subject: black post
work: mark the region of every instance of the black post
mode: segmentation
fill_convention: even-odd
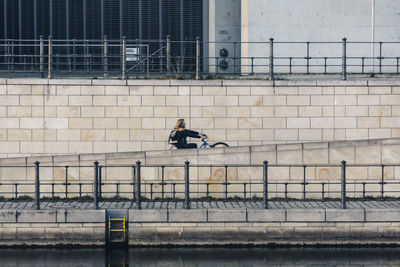
[[[341,170],[341,203],[342,209],[346,209],[346,162],[344,159],[341,163],[342,165]]]
[[[303,200],[307,199],[306,198],[306,165],[304,165],[303,168]]]
[[[274,40],[272,37],[268,40],[270,41],[269,44],[270,45],[269,50],[269,76],[270,80],[274,80],[274,56],[273,52]]]
[[[263,199],[263,207],[264,209],[268,209],[268,161],[264,161],[263,164]]]
[[[36,210],[40,210],[40,185],[39,168],[40,163],[41,162],[37,161],[35,163],[35,204]]]
[[[94,184],[93,191],[94,205],[94,209],[98,209],[99,208],[98,203],[98,175],[99,163],[100,162],[96,161],[94,163]]]
[[[384,169],[385,165],[383,164],[382,163],[381,176],[381,197],[384,198]]]
[[[136,179],[136,209],[141,209],[141,163],[142,162],[138,161],[135,163],[137,164]]]
[[[98,181],[98,193],[99,199],[101,202],[102,196],[102,170],[103,166],[99,166]]]
[[[229,198],[228,197],[228,166],[225,166],[225,199]]]
[[[65,197],[67,200],[68,196],[68,170],[69,166],[65,166],[65,173],[66,171],[65,176]]]
[[[189,167],[190,163],[191,162],[187,161],[185,163],[185,174],[184,172],[185,178],[185,191],[184,208],[186,209],[190,209],[190,201],[189,184]]]
[[[344,38],[342,40],[342,80],[347,80],[347,63],[346,48],[347,40],[348,39]]]

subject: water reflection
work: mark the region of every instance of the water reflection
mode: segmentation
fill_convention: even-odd
[[[266,249],[258,248],[244,249],[200,248],[148,249],[132,248],[128,249],[115,249],[111,250],[101,249],[0,249],[0,266],[4,267],[27,266],[58,266],[62,267],[91,266],[121,267],[126,266],[161,266],[165,267],[194,266],[235,266],[239,267],[262,266],[305,266],[309,267],[326,266],[350,266],[354,267],[385,266],[400,266],[400,249],[394,248],[370,249],[350,249],[346,248],[336,249],[304,249],[300,248],[292,249]]]

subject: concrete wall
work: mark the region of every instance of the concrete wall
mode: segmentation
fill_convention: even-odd
[[[170,130],[178,118],[186,118],[189,128],[207,133],[211,141],[225,141],[233,146],[344,140],[353,140],[383,138],[395,138],[400,136],[400,80],[328,81],[324,80],[299,82],[283,81],[224,81],[216,80],[194,81],[154,80],[57,80],[35,79],[0,79],[0,158],[26,156],[161,150],[168,149],[167,140]]]
[[[362,182],[375,182],[366,186],[367,196],[380,196],[380,183],[382,176],[382,164],[400,164],[400,139],[386,139],[384,140],[357,141],[249,146],[224,148],[137,152],[129,152],[46,157],[6,158],[0,160],[0,189],[5,197],[13,197],[14,183],[18,183],[20,195],[33,195],[35,174],[33,164],[38,159],[44,167],[40,169],[40,180],[48,185],[41,185],[42,196],[51,196],[51,183],[55,183],[56,196],[64,197],[66,176],[65,165],[69,166],[68,170],[69,196],[78,196],[79,183],[88,183],[81,188],[84,194],[92,195],[93,163],[96,159],[103,165],[110,166],[102,168],[103,190],[103,197],[111,197],[116,195],[116,182],[120,183],[120,196],[132,198],[133,186],[133,167],[139,159],[145,165],[177,164],[182,166],[164,168],[164,179],[168,182],[182,183],[184,176],[183,164],[187,159],[193,164],[200,164],[206,166],[190,168],[190,181],[204,184],[191,186],[191,197],[205,197],[206,183],[210,184],[211,197],[223,197],[225,176],[224,164],[252,164],[257,166],[249,167],[228,167],[227,178],[230,183],[229,190],[239,192],[228,194],[232,197],[236,196],[243,197],[243,183],[257,183],[247,186],[247,196],[261,196],[263,174],[262,161],[269,160],[270,197],[283,197],[284,182],[296,182],[288,187],[288,197],[301,198],[303,175],[303,164],[318,164],[318,166],[311,166],[306,169],[307,192],[307,198],[321,198],[322,182],[339,182],[341,178],[340,162],[345,159],[349,165],[347,169],[348,197],[361,197]],[[142,186],[143,195],[150,198],[150,183],[153,183],[153,197],[161,197],[162,167],[142,167],[142,181],[148,184]],[[392,190],[385,196],[400,196],[400,186],[398,182],[400,175],[400,166],[384,166],[384,180],[391,183],[384,186],[386,191]],[[325,197],[340,197],[340,183],[325,186]],[[171,197],[172,188],[170,184],[165,187],[166,196]],[[274,166],[276,164],[300,164],[300,167]],[[176,188],[177,192],[184,192],[183,184],[178,184]],[[350,166],[350,164],[375,164],[375,166]],[[183,198],[183,193],[179,193],[176,197]],[[217,164],[223,165],[220,167],[209,166]],[[330,163],[337,166],[324,166]],[[278,185],[273,182],[282,183]]]
[[[23,245],[45,245],[49,246],[58,245],[101,246],[105,244],[106,237],[105,232],[105,210],[45,210],[41,211],[29,210],[0,210],[0,245],[4,246]]]
[[[284,0],[260,0],[256,1],[242,0],[242,5],[248,12],[242,12],[242,41],[247,42],[263,41],[267,43],[270,36],[279,42],[295,41],[300,42],[340,42],[343,37],[347,38],[349,42],[354,41],[368,42],[375,41],[400,41],[400,28],[398,22],[400,18],[398,11],[400,7],[400,2],[391,0],[381,0],[377,1],[357,0],[348,1],[344,0],[306,0],[302,1]],[[294,57],[306,57],[306,44],[276,44],[274,51],[275,56]],[[314,44],[310,46],[311,57],[341,57],[341,43],[338,44]],[[347,48],[347,56],[370,57],[379,56],[379,45],[377,44],[373,47],[369,44],[349,44]],[[268,57],[268,50],[265,44],[250,44],[242,47],[242,55],[252,57]],[[383,57],[398,56],[398,50],[392,43],[383,47]],[[339,63],[339,67],[331,67],[330,71],[336,70],[340,73],[340,58],[336,61],[327,62],[333,64]],[[306,72],[304,67],[293,68],[293,72]],[[275,60],[276,64],[288,64],[289,60]],[[289,69],[276,67],[274,71],[285,71],[289,73]],[[312,60],[310,64],[323,64],[322,60]],[[348,63],[361,65],[361,60],[357,61],[353,60]],[[265,59],[261,60],[256,60],[255,64],[265,63]],[[395,64],[394,60],[385,59],[387,63]],[[305,60],[298,59],[297,64],[305,63]],[[375,2],[375,12],[373,12],[372,2]],[[348,71],[356,70],[354,67],[348,67]],[[310,72],[318,69],[312,66]],[[262,71],[258,67],[255,71]],[[317,71],[324,71],[321,67]],[[368,59],[366,64],[371,64]],[[361,68],[356,69],[361,73]],[[241,70],[248,72],[245,68]]]
[[[225,245],[229,244],[256,245],[278,244],[283,245],[309,245],[328,244],[332,245],[359,244],[397,244],[400,235],[399,226],[400,217],[398,209],[390,210],[358,210],[318,209],[300,210],[296,209],[278,210],[236,210],[146,210],[140,211],[130,210],[129,219],[129,245]]]

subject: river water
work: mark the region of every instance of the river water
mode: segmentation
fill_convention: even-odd
[[[352,266],[356,267],[367,266],[400,266],[400,249],[396,248],[362,249],[348,248],[336,248],[305,249],[301,248],[281,249],[252,248],[246,249],[206,248],[176,248],[170,249],[146,248],[114,249],[110,250],[102,249],[0,249],[0,267],[49,266],[71,267],[80,266],[112,267],[135,266],[156,266],[169,267],[192,266],[231,266],[235,267],[266,266],[305,266],[309,267],[326,266],[330,267],[337,266]]]

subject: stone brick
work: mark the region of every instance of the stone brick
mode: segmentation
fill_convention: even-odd
[[[153,95],[153,86],[146,86],[136,85],[134,86],[130,86],[130,95]]]
[[[381,120],[381,127],[384,128],[400,128],[400,117],[382,117]]]
[[[106,218],[105,214],[105,210],[67,210],[66,213],[66,222],[69,223],[104,223]]]
[[[392,108],[389,106],[369,106],[369,113],[366,115],[365,116],[369,115],[370,116],[377,116],[381,117],[384,116],[391,116],[392,114]],[[398,115],[394,114],[392,115],[395,116],[400,116],[400,112]],[[363,114],[362,116],[364,116]]]
[[[7,85],[7,94],[10,95],[30,95],[31,93],[31,85]]]
[[[262,106],[263,104],[263,100],[262,96],[239,96],[239,106]]]
[[[263,96],[263,105],[266,106],[285,106],[286,104],[286,96]]]
[[[251,89],[251,95],[263,95],[261,96],[268,95],[273,95],[274,93],[274,88],[272,87],[262,86],[264,87],[255,86],[251,86],[250,91]]]
[[[80,117],[80,107],[57,107],[57,117],[67,117],[65,118],[74,117]]]
[[[145,223],[154,222],[167,222],[168,218],[168,210],[164,209],[165,210],[150,209],[152,210],[136,210],[130,209],[129,212],[129,222],[147,222]]]
[[[334,102],[335,105],[339,105],[352,106],[357,105],[357,99],[356,95],[335,95]],[[360,104],[362,104],[361,102]]]
[[[152,141],[153,139],[153,130],[145,130],[141,129],[139,130],[130,130],[130,140],[135,140],[148,141]]]
[[[72,129],[91,129],[93,126],[93,119],[91,118],[69,118],[69,128]]]
[[[0,213],[0,223],[16,223],[16,210],[1,210]],[[1,234],[0,237],[1,239]]]
[[[208,209],[208,221],[211,222],[245,222],[246,220],[246,210],[214,210],[210,209],[209,211]]]
[[[17,118],[28,117],[32,117],[32,110],[30,106],[21,106],[17,107],[9,106],[8,108],[7,106],[8,118]]]
[[[251,222],[285,222],[286,212],[284,209],[276,210],[269,209],[265,210],[261,210],[257,209],[259,210],[247,210],[248,215],[248,221]]]
[[[105,110],[106,117],[129,117],[130,115],[130,107],[106,107]]]
[[[6,95],[8,96],[1,96],[0,99],[0,105],[3,106],[19,105],[19,96],[10,96]]]
[[[299,140],[310,141],[317,141],[322,140],[322,130],[320,129],[299,129]]]
[[[251,129],[250,136],[251,134],[251,140],[256,140],[269,141],[274,140],[274,130],[272,129]]]
[[[321,209],[288,209],[286,210],[287,214],[287,218],[286,221],[289,222],[324,222],[325,220],[325,210]]]
[[[312,106],[327,105],[334,105],[334,96],[328,95],[323,95],[319,96],[315,95],[312,95],[311,98],[311,104]]]
[[[227,114],[226,107],[203,107],[202,112],[203,110],[203,117],[213,117],[211,118],[218,117],[226,117]],[[178,116],[177,115],[176,113],[174,117]]]
[[[130,117],[152,117],[154,116],[153,107],[130,107]]]
[[[67,129],[68,127],[68,119],[66,118],[45,118],[44,123],[44,128],[49,129]]]
[[[93,145],[93,152],[96,153],[109,153],[116,152],[117,150],[117,142],[94,142]]]
[[[165,124],[165,118],[143,118],[142,121],[142,126],[140,126],[144,129],[164,129],[166,125]],[[132,128],[137,128],[135,127],[134,127]],[[122,118],[121,120],[123,120]],[[138,128],[140,128],[139,126]]]
[[[368,129],[346,129],[346,139],[349,140],[363,140],[368,139]]]
[[[57,130],[57,140],[60,141],[79,141],[80,139],[80,130],[71,130],[67,129],[63,130]]]
[[[177,107],[154,107],[154,116],[157,117],[177,117]]]
[[[357,128],[357,121],[356,117],[336,117],[334,121],[335,128]]]
[[[243,87],[237,87],[239,86],[232,87],[228,86],[226,90],[226,94],[229,95],[250,95],[250,87],[245,86]]]
[[[75,154],[92,153],[93,151],[92,142],[85,142],[82,141],[78,142],[69,142],[69,153]]]
[[[20,105],[31,106],[43,105],[43,96],[30,95],[24,96],[26,95],[21,95],[20,98]]]
[[[142,104],[142,98],[139,96],[118,96],[117,101],[117,105],[120,106],[141,106]],[[109,101],[109,106],[114,106],[113,102]],[[143,98],[143,105],[148,105],[148,103],[144,101],[144,97]],[[145,99],[147,100],[149,96],[145,96],[146,97]],[[153,103],[156,105],[157,105],[157,103]]]
[[[262,119],[260,118],[239,118],[239,129],[244,128],[262,128]]]
[[[345,111],[344,106],[323,106],[322,109],[322,116],[325,117],[341,116],[345,116]]]
[[[381,101],[381,105],[399,105],[400,101],[400,95],[380,95]],[[376,96],[377,98],[380,96]]]
[[[57,222],[56,217],[57,211],[55,210],[49,211],[51,210],[38,210],[40,211],[32,210],[17,210],[16,214],[17,216],[17,222],[20,223],[55,223]]]
[[[278,95],[297,95],[299,92],[299,88],[294,86],[290,86],[292,87],[275,87],[275,94]]]
[[[52,154],[67,154],[69,151],[69,146],[68,142],[52,142],[46,141],[45,144],[45,153]]]
[[[251,117],[274,117],[274,108],[272,107],[251,107]]]
[[[165,106],[166,101],[166,97],[164,96],[142,96],[142,106]]]
[[[166,105],[169,106],[189,106],[189,96],[166,96]]]
[[[368,116],[368,108],[372,108],[371,107],[365,106],[346,106],[346,110],[345,112],[346,116]]]
[[[117,128],[117,118],[94,118],[93,121],[93,128],[98,129],[113,129]],[[119,122],[120,118],[119,120],[118,118],[118,124]],[[123,120],[122,118],[121,120]]]
[[[44,128],[44,119],[42,118],[21,118],[20,121],[20,128],[25,129],[40,129]],[[18,128],[17,123],[17,121],[11,121],[7,123],[7,128]],[[0,125],[6,125],[1,122],[1,118],[0,121]],[[7,119],[10,120],[19,120],[17,119]]]
[[[125,95],[129,95],[129,86],[105,86],[105,94],[108,95],[119,95],[117,96]]]
[[[101,141],[105,140],[105,130],[81,130],[81,140],[84,141]]]
[[[8,140],[11,141],[30,141],[31,139],[31,130],[19,130],[9,129],[8,132]]]
[[[105,111],[104,107],[81,107],[81,117],[101,117],[101,118],[105,116]]]
[[[57,95],[80,95],[80,86],[68,85],[57,85],[56,87]]]
[[[380,96],[378,95],[359,95],[357,96],[358,98],[357,103],[363,105],[380,105]]]
[[[236,118],[215,118],[215,129],[237,129],[238,127],[238,119]]]
[[[400,211],[397,209],[391,209],[387,208],[383,209],[373,209],[369,208],[365,210],[365,220],[368,222],[396,222],[400,221]]]
[[[94,86],[90,85],[92,86],[82,86],[80,87],[81,91],[81,95],[104,95],[105,90],[104,87],[105,86]]]
[[[239,97],[237,96],[214,96],[215,106],[238,106],[239,104]]]
[[[310,119],[308,118],[287,118],[287,128],[309,128],[310,126]]]
[[[221,95],[226,95],[227,93],[227,88],[222,86],[203,86],[202,90],[203,92],[202,94],[206,96]],[[236,88],[238,87],[233,87]]]
[[[129,130],[107,130],[106,133],[106,140],[109,141],[128,141],[129,139]]]
[[[230,141],[236,141],[241,140],[246,141],[250,139],[250,131],[248,130],[227,130],[227,140]]]
[[[380,117],[359,117],[357,120],[357,124],[358,128],[379,128],[380,126],[380,121],[381,121]]]
[[[311,128],[333,128],[334,124],[334,119],[332,118],[311,118]]]
[[[277,164],[302,164],[303,161],[302,152],[301,150],[290,150],[286,151],[278,151],[277,154]]]
[[[263,118],[263,128],[274,128],[272,129],[279,128],[286,128],[286,119],[284,118]]]
[[[181,209],[183,210],[176,209],[173,209],[169,210],[169,217],[168,215],[169,222],[193,222],[197,223],[206,222],[207,220],[207,210],[187,210]]]
[[[93,101],[92,102],[93,98],[92,96],[69,96],[68,100],[70,101],[68,102],[70,106],[91,106]],[[56,105],[58,106],[59,105],[54,103],[56,102],[54,101],[53,101],[55,106]],[[61,100],[56,101],[59,102],[61,102]],[[57,97],[61,98],[60,96]],[[54,96],[53,98],[55,98]],[[96,105],[98,105],[97,103]]]
[[[214,119],[212,118],[192,118],[191,121],[190,127],[194,128],[195,129],[213,129],[214,127]]]
[[[395,136],[392,136],[392,130],[390,129],[369,129],[369,139],[375,139],[390,138]]]

